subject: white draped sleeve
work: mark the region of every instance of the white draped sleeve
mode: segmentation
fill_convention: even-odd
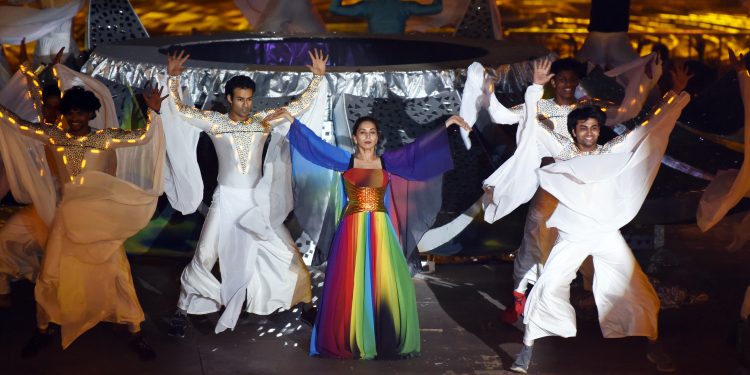
[[[170,89],[170,96],[163,102],[161,110],[162,128],[164,132],[167,156],[165,166],[164,190],[172,207],[184,214],[190,214],[197,209],[203,198],[203,183],[197,159],[196,150],[201,130],[210,128],[210,123],[204,120],[192,119],[179,111],[178,104],[188,107],[192,107],[180,99],[180,95],[186,98],[190,96],[182,95],[179,80],[169,79],[164,75],[159,75],[159,82],[161,86],[167,85]]]
[[[607,111],[607,116],[606,125],[615,125],[633,118],[639,113],[648,97],[649,92],[658,82],[662,73],[662,65],[658,63],[656,52],[651,54],[637,59],[605,72],[605,76],[616,77],[619,82],[625,86],[625,95],[620,105]],[[647,68],[651,70],[651,78],[646,74]]]
[[[0,43],[5,44],[12,44],[19,45],[24,37],[27,43],[34,41],[60,28],[61,25],[71,22],[72,18],[77,14],[83,4],[83,0],[73,0],[60,7],[42,9],[14,6],[0,6]]]
[[[32,96],[28,94],[27,78],[22,71],[18,71],[0,92],[0,104],[16,114],[15,124],[11,122],[9,117],[0,118],[0,155],[3,161],[7,182],[15,199],[22,203],[33,203],[36,211],[45,223],[49,226],[53,219],[57,201],[57,193],[53,179],[46,161],[44,137],[33,132],[36,139],[22,136],[18,129],[20,119],[30,122],[37,120],[39,115],[34,106]]]
[[[661,162],[672,130],[682,110],[690,100],[689,95],[685,93],[670,95],[645,126],[630,135],[628,142],[622,142],[624,148],[632,148],[617,150],[622,152],[596,155],[582,156],[552,164],[538,170],[540,186],[557,198],[560,203],[547,223],[548,227],[555,227],[566,233],[585,235],[617,230],[632,220],[640,209],[650,189]]]
[[[537,143],[539,137],[545,137],[544,132],[537,119],[537,103],[543,95],[543,85],[530,85],[525,92],[524,121],[520,123],[517,132],[517,147],[515,153],[482,183],[486,186],[494,188],[492,195],[485,194],[483,204],[485,212],[485,221],[492,223],[508,214],[520,205],[531,199],[538,186],[538,181],[535,171],[540,165],[541,157]]]
[[[750,196],[750,73],[746,71],[737,74],[744,107],[744,159],[740,169],[719,170],[714,179],[705,190],[701,198],[697,214],[697,223],[702,231],[707,231],[720,221],[727,213],[733,207],[744,197]]]
[[[521,122],[521,115],[504,107],[497,99],[494,94],[493,85],[489,78],[485,73],[485,69],[479,62],[474,62],[467,68],[467,77],[462,95],[459,115],[466,120],[469,124],[473,126],[477,119],[479,112],[483,109],[487,110],[493,123],[500,124],[513,124]],[[461,135],[467,149],[471,149],[471,143],[469,139],[467,131],[461,129]]]

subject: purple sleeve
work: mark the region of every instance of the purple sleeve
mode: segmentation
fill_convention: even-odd
[[[385,166],[389,172],[408,180],[426,180],[440,175],[454,168],[451,154],[447,131],[444,127],[441,127],[420,136],[413,142],[398,149],[385,152],[382,156]]]

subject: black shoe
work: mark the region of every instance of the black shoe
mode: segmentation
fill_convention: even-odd
[[[187,315],[179,311],[175,312],[170,321],[170,326],[168,330],[168,335],[173,337],[185,338],[186,331],[188,324],[188,319]]]
[[[304,323],[311,327],[314,325],[316,319],[317,313],[317,308],[313,307],[307,310],[303,310],[300,316],[300,320]]]
[[[31,358],[36,357],[41,350],[45,347],[49,346],[52,341],[53,333],[49,328],[47,331],[43,332],[39,330],[35,330],[35,332],[31,338],[24,346],[21,351],[21,356],[24,358]]]
[[[132,350],[138,354],[140,360],[145,361],[150,361],[156,359],[156,354],[152,347],[146,342],[141,333],[137,333],[139,334],[132,335],[129,345]]]
[[[521,351],[517,356],[514,362],[509,369],[509,370],[514,372],[526,374],[529,366],[533,350],[533,347],[524,345]]]

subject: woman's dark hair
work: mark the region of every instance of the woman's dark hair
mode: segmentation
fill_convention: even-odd
[[[352,134],[356,134],[357,131],[363,122],[370,122],[374,124],[376,130],[379,134],[379,124],[378,120],[373,117],[369,116],[363,116],[356,120],[352,130]]]
[[[240,88],[241,89],[249,89],[255,92],[256,85],[254,81],[250,77],[242,75],[238,75],[233,77],[225,83],[225,96],[232,96],[234,92],[234,89]]]
[[[60,110],[62,114],[69,114],[72,110],[76,109],[92,113],[91,119],[96,118],[96,111],[101,107],[101,103],[94,93],[85,89],[80,86],[74,86],[63,93],[60,104]]]
[[[552,63],[550,68],[550,72],[556,75],[564,71],[572,71],[580,80],[586,76],[586,65],[572,58],[564,58],[556,60]]]
[[[51,97],[55,96],[59,98],[61,97],[61,92],[58,86],[59,85],[52,83],[54,84],[48,84],[43,87],[42,92],[42,98],[41,98],[43,102],[47,100],[50,96]]]
[[[584,105],[573,110],[568,114],[567,121],[567,127],[569,132],[573,137],[573,132],[576,126],[579,121],[585,121],[588,119],[592,118],[597,120],[600,126],[604,126],[606,119],[606,115],[603,110],[599,106],[593,105]]]

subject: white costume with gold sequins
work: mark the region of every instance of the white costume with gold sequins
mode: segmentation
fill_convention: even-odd
[[[192,261],[182,273],[178,308],[192,314],[205,314],[225,309],[216,326],[216,333],[234,328],[245,300],[248,312],[265,315],[301,302],[310,302],[311,295],[309,275],[293,240],[283,223],[292,206],[289,146],[284,137],[286,127],[273,128],[260,122],[270,111],[257,113],[244,122],[234,122],[226,115],[211,111],[201,111],[181,102],[178,77],[169,77],[170,102],[163,111],[167,141],[168,164],[170,171],[166,191],[172,205],[185,214],[195,211],[201,200],[203,187],[195,158],[195,148],[200,130],[209,135],[215,147],[219,162],[218,184]],[[315,76],[300,98],[286,106],[294,116],[307,108],[319,97],[325,102],[325,94],[318,94],[318,87],[325,89],[322,76]],[[261,164],[264,142],[273,132],[265,161]],[[221,283],[210,272],[218,260],[221,273]]]
[[[607,338],[642,335],[656,340],[659,303],[656,293],[638,264],[619,230],[633,219],[642,206],[657,173],[672,130],[682,110],[689,101],[689,95],[669,92],[650,118],[613,144],[605,146],[596,153],[559,161],[538,170],[540,186],[560,201],[546,225],[559,229],[559,237],[545,264],[544,270],[531,291],[526,305],[524,322],[527,326],[524,338],[525,345],[531,345],[535,339],[551,335],[570,337],[576,335],[575,312],[569,301],[570,284],[585,257],[592,256],[595,270],[593,288],[602,334]]]
[[[47,146],[50,162],[47,169],[32,169],[29,174],[35,174],[40,177],[53,175],[59,183],[59,195],[52,186],[40,194],[38,186],[29,186],[30,180],[22,173],[21,160],[29,157],[25,150],[10,149],[2,151],[17,168],[19,184],[32,195],[34,206],[41,218],[45,220],[45,211],[51,208],[53,213],[35,291],[38,324],[44,328],[50,321],[61,325],[63,349],[81,334],[101,321],[124,323],[136,329],[145,318],[136,296],[129,265],[122,245],[126,239],[145,227],[153,214],[157,198],[161,194],[164,148],[162,133],[149,123],[144,129],[129,132],[111,127],[117,125],[111,95],[105,86],[91,78],[58,65],[57,69],[62,87],[79,84],[94,92],[102,103],[102,108],[97,114],[97,120],[106,128],[95,130],[84,136],[72,136],[63,130],[64,124],[43,124],[29,122],[0,107],[0,128],[10,129],[29,138],[28,143],[38,142]],[[130,148],[143,153],[144,160],[135,159],[125,153],[121,159],[119,149]],[[52,196],[53,203],[58,195],[59,204],[43,205],[36,196]],[[160,123],[157,115],[154,124]]]
[[[535,116],[552,131],[553,138],[543,137],[536,141],[538,156],[526,155],[513,156],[483,182],[494,189],[493,195],[484,197],[485,220],[491,223],[503,217],[520,205],[531,200],[526,219],[523,239],[514,262],[514,290],[523,294],[529,285],[536,281],[557,235],[556,231],[544,224],[557,204],[556,200],[538,189],[535,172],[542,157],[563,157],[555,138],[572,146],[572,138],[567,128],[567,115],[578,106],[585,104],[596,104],[607,108],[607,125],[613,125],[634,117],[641,109],[649,91],[658,81],[662,68],[655,62],[654,55],[650,55],[605,74],[626,83],[625,97],[620,106],[614,107],[608,103],[586,99],[570,105],[558,105],[553,98],[536,100]],[[526,104],[521,104],[510,109],[501,105],[492,91],[481,64],[474,63],[468,68],[467,80],[462,98],[461,115],[470,122],[474,121],[480,108],[486,108],[493,122],[499,124],[523,123]],[[587,287],[593,271],[588,262],[581,270]],[[654,73],[650,78],[644,73],[648,65]],[[520,127],[516,136],[518,141],[522,131]]]

